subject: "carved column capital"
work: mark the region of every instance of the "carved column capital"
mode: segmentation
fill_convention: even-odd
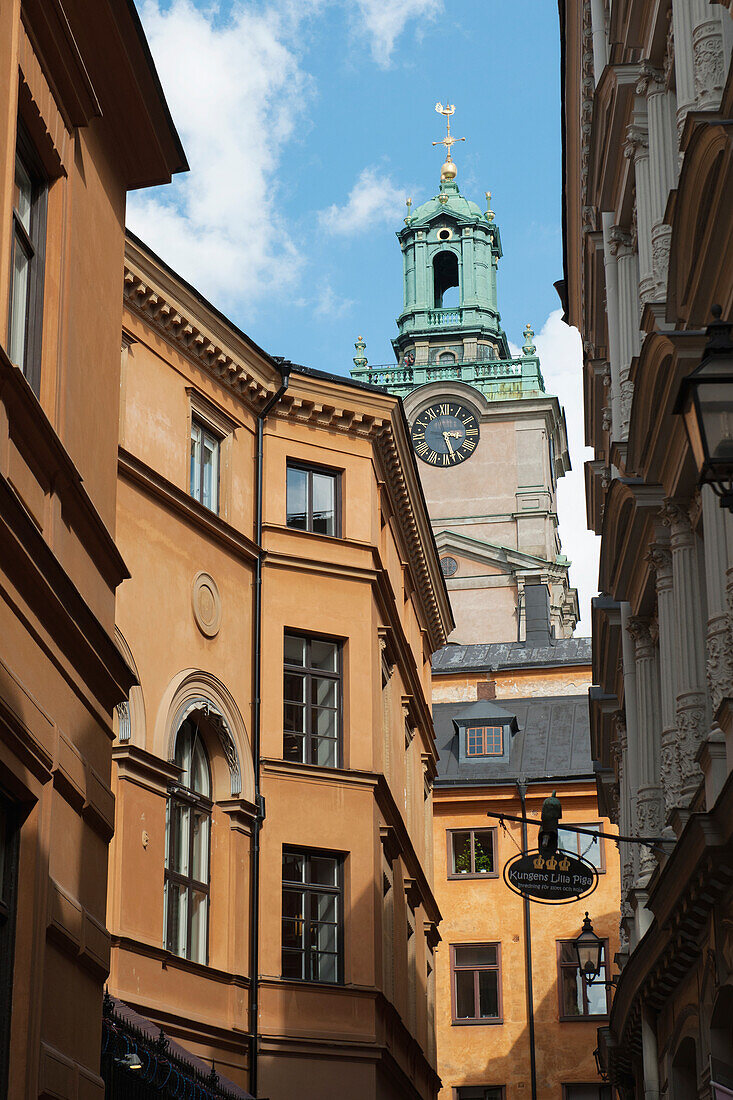
[[[636,660],[649,659],[653,656],[654,650],[654,644],[651,633],[649,620],[638,616],[631,616],[627,623],[627,629],[634,642]]]
[[[627,127],[624,148],[624,154],[627,159],[632,159],[637,160],[642,157],[649,155],[649,147],[648,132],[643,128],[637,125],[632,124]]]
[[[654,543],[650,545],[645,558],[650,564],[655,573],[657,590],[661,587],[671,585],[672,579],[672,560],[671,551],[669,545],[665,543]]]
[[[631,255],[633,251],[631,235],[629,231],[620,226],[613,226],[609,232],[610,252],[615,257],[621,257]]]
[[[670,530],[670,543],[672,551],[686,544],[692,545],[693,539],[693,533],[688,508],[683,502],[669,498],[665,501],[660,513],[661,523]]]
[[[636,94],[641,95],[649,96],[657,94],[663,94],[666,90],[665,79],[663,71],[657,69],[647,58],[640,63],[641,74],[635,88]]]

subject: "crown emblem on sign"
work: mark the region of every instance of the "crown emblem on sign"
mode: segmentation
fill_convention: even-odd
[[[533,862],[534,868],[538,870],[542,869],[544,865],[544,861],[541,855],[538,854],[537,858]]]
[[[552,856],[546,860],[546,865],[547,869],[553,871],[557,868],[557,860]]]
[[[570,867],[570,863],[568,857],[563,855],[563,858],[559,861],[558,865],[560,870],[564,872],[569,871]]]

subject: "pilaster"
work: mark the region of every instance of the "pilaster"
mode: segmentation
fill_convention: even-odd
[[[677,132],[681,134],[687,114],[695,105],[695,71],[692,41],[692,6],[689,0],[676,0],[672,5],[672,15],[674,42],[674,64],[677,101]]]
[[[617,260],[618,292],[618,338],[620,405],[620,418],[619,431],[614,418],[614,433],[621,442],[628,438],[630,415],[633,392],[633,384],[629,377],[631,362],[640,350],[639,311],[639,277],[638,256],[634,248],[631,233],[618,226],[611,228],[611,250]]]
[[[710,696],[712,711],[716,711],[724,697],[733,695],[733,648],[731,642],[731,624],[728,609],[726,585],[726,569],[728,560],[725,517],[717,498],[709,486],[703,486],[702,494],[705,570],[708,615],[706,633],[706,662],[707,684]]]
[[[664,224],[665,209],[670,191],[675,187],[678,171],[678,162],[674,116],[674,95],[667,90],[664,74],[646,61],[642,63],[642,75],[636,86],[637,94],[646,96],[649,142],[650,212],[651,224],[650,235],[653,276],[656,288],[656,300],[665,300],[666,296],[671,227]]]
[[[698,109],[713,110],[719,106],[725,81],[726,69],[724,54],[723,25],[717,8],[704,0],[692,0],[693,14],[692,48],[693,60],[695,97]]]
[[[649,144],[647,131],[639,125],[631,125],[627,129],[624,151],[626,158],[633,161],[635,178],[639,275],[639,296],[643,304],[655,298],[656,286],[652,258],[652,210]]]
[[[660,703],[661,734],[660,739],[660,774],[666,819],[676,803],[678,786],[676,781],[670,786],[668,777],[677,775],[674,766],[674,747],[677,735],[676,722],[677,674],[674,642],[675,624],[672,559],[670,548],[667,542],[657,542],[651,546],[648,555],[655,572],[657,601],[657,614],[659,641]]]
[[[705,648],[700,610],[703,605],[694,534],[687,510],[679,502],[665,501],[663,522],[669,526],[672,559],[677,677],[676,718],[677,735],[671,757],[663,758],[663,765],[668,768],[667,781],[675,805],[688,808],[703,775],[696,760],[697,751],[707,732],[707,702],[705,668]]]

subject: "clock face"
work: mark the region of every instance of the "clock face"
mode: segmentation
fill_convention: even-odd
[[[423,461],[432,466],[447,467],[458,465],[471,456],[479,443],[479,426],[475,414],[457,402],[447,401],[428,406],[419,413],[412,426],[412,441],[415,452]]]

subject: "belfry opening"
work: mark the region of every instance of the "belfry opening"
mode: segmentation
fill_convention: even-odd
[[[443,250],[436,254],[433,261],[434,295],[434,304],[435,308],[451,305],[460,305],[459,296],[460,292],[456,295],[449,295],[450,301],[445,298],[446,292],[454,288],[459,288],[459,273],[458,258],[452,250]]]

